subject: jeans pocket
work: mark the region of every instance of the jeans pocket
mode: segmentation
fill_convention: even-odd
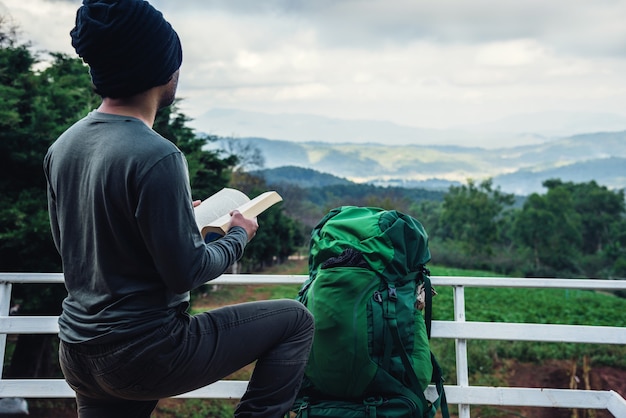
[[[160,393],[159,389],[163,380],[168,374],[171,361],[169,357],[172,352],[171,342],[165,338],[160,338],[153,334],[153,338],[138,340],[120,350],[109,353],[105,356],[94,358],[91,367],[98,384],[106,391],[119,397],[131,399],[155,399],[155,394]]]
[[[64,377],[69,386],[76,392],[80,393],[86,389],[86,385],[84,381],[85,369],[81,364],[79,360],[75,358],[71,351],[64,348],[63,344],[62,342],[59,351],[59,363]]]
[[[153,362],[137,359],[125,360],[119,359],[116,367],[101,372],[95,376],[100,386],[108,392],[118,397],[134,399],[153,398],[152,391],[152,385],[155,378],[151,375],[155,368]]]

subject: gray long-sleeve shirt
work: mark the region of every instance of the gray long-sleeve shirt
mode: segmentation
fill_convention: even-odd
[[[209,244],[205,244],[195,223],[186,162],[178,148],[135,118],[101,113],[94,111],[66,131],[50,148],[44,160],[44,169],[48,183],[48,202],[53,238],[62,259],[65,282],[68,292],[59,321],[61,340],[72,343],[113,341],[157,327],[172,318],[178,306],[189,300],[189,291],[218,276],[242,256],[247,240],[246,231],[240,227],[232,228],[226,236]]]

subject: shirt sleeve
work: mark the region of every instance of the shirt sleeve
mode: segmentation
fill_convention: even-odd
[[[151,255],[156,271],[169,289],[176,293],[185,293],[221,275],[236,261],[242,257],[248,238],[244,228],[238,227],[233,228],[223,237],[210,243],[205,243],[196,225],[188,177],[187,165],[182,153],[178,152],[167,156],[154,165],[139,183],[137,205],[135,216],[148,251]]]
[[[50,176],[50,152],[48,152],[44,158],[44,162],[43,166],[45,178],[46,178],[47,196],[48,210],[49,218],[54,245],[56,246],[57,250],[60,250],[59,241],[60,234],[57,217],[56,203],[56,199],[52,188]]]

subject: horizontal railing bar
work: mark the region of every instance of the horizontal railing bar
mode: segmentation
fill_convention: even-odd
[[[0,398],[12,398],[16,397],[23,398],[75,398],[75,392],[69,386],[64,379],[2,379],[0,382]]]
[[[521,323],[486,322],[469,321],[465,322],[443,321],[432,321],[431,338],[448,338],[472,340],[509,340],[520,341],[582,343],[609,344],[626,344],[626,328],[620,327],[577,325]]]
[[[600,290],[626,290],[626,280],[584,279],[538,278],[476,277],[450,276],[432,276],[432,285],[449,286],[490,287],[539,288],[581,289]],[[209,282],[211,284],[226,284],[239,285],[262,284],[301,284],[309,277],[305,275],[275,275],[253,274],[225,274]],[[63,273],[0,273],[0,282],[23,283],[63,283]]]
[[[50,283],[64,283],[64,278],[63,273],[25,273],[19,272],[17,273],[0,273],[0,283],[7,283],[7,282],[23,284]]]
[[[626,290],[626,280],[586,279],[541,278],[518,278],[496,277],[472,277],[450,276],[434,276],[431,283],[443,286],[455,286],[460,285],[470,287],[498,287],[521,288],[548,288],[571,289],[606,290]]]
[[[445,390],[448,403],[455,404],[548,407],[598,409],[607,409],[610,404],[619,407],[621,396],[613,391],[580,390],[540,388],[483,387],[479,386],[463,387],[452,385],[446,385]],[[72,398],[76,395],[63,379],[2,379],[0,383],[0,397],[47,398]],[[205,387],[176,396],[174,398],[198,398],[239,399],[245,392],[248,382],[239,380],[221,380]],[[426,392],[431,392],[435,389],[431,387]]]
[[[58,321],[58,316],[0,316],[0,334],[55,334],[59,332]]]
[[[446,386],[445,391],[448,403],[455,404],[512,406],[547,407],[594,409],[606,409],[610,400],[614,395],[612,391],[539,388],[493,387],[469,386],[470,387]]]
[[[496,322],[475,322],[433,321],[431,338],[440,338],[478,340],[502,340],[580,343],[611,344],[626,344],[626,328],[616,327],[578,325],[540,324],[506,323]],[[58,333],[57,316],[0,316],[0,333],[11,334],[43,334]]]

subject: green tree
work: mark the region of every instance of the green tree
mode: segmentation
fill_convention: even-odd
[[[492,180],[488,179],[477,185],[469,179],[467,185],[451,186],[444,199],[439,227],[442,233],[447,238],[461,242],[470,255],[488,255],[492,253],[493,246],[498,240],[501,217],[502,212],[506,206],[511,206],[514,200],[514,195],[502,193],[499,188],[493,189]]]
[[[45,182],[42,166],[43,157],[49,145],[70,124],[70,120],[86,111],[95,98],[90,89],[89,75],[80,60],[73,60],[61,54],[52,54],[50,65],[42,71],[34,71],[33,67],[40,59],[31,52],[28,44],[18,42],[14,31],[0,21],[0,145],[0,271],[61,271],[60,259],[52,241],[48,219]],[[4,370],[11,377],[44,376],[54,372],[55,352],[50,348],[54,341],[53,336],[33,335],[23,335],[18,338],[10,366]],[[29,314],[54,315],[60,313],[60,304],[65,292],[62,286],[21,285],[14,288],[12,301],[20,306],[20,313]]]
[[[431,240],[440,234],[440,222],[443,209],[443,205],[442,202],[431,200],[425,200],[423,201],[413,203],[410,207],[408,213],[418,220],[425,228]]]
[[[89,76],[80,60],[71,59],[61,54],[52,54],[51,64],[42,72],[35,72],[31,69],[38,60],[30,51],[27,44],[18,44],[13,40],[7,38],[0,46],[0,91],[3,97],[0,107],[0,187],[2,193],[0,199],[0,271],[60,271],[60,261],[51,240],[46,209],[45,182],[42,167],[43,156],[51,143],[78,115],[82,116],[95,102],[95,95],[91,92]]]
[[[624,190],[612,191],[605,186],[598,185],[595,181],[581,183],[563,182],[557,179],[552,179],[542,183],[549,191],[559,188],[566,190],[571,196],[573,209],[582,216],[581,221],[582,244],[581,251],[585,254],[592,254],[602,251],[605,246],[612,242],[611,231],[615,224],[623,222],[623,217],[626,212]]]
[[[521,244],[531,248],[535,256],[534,263],[536,269],[548,268],[556,272],[581,274],[594,277],[602,276],[609,277],[626,274],[626,243],[624,231],[626,230],[624,190],[613,191],[592,181],[585,183],[563,182],[557,178],[543,182],[548,191],[544,196],[533,195],[527,201],[518,217],[516,229]]]
[[[577,261],[582,241],[581,226],[581,217],[574,208],[571,194],[563,188],[553,186],[545,195],[533,194],[528,197],[516,219],[515,230],[520,243],[530,248],[533,254],[536,273],[547,271],[552,274],[562,271],[578,271]]]

